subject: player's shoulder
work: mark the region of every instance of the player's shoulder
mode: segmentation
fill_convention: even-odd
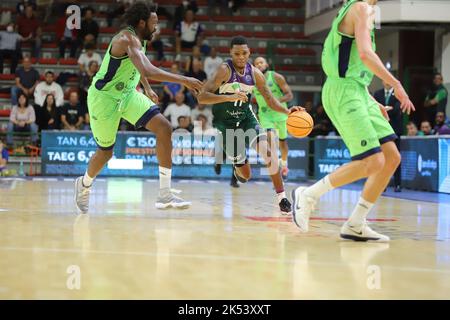
[[[271,71],[273,72],[273,77],[274,75],[275,79],[279,80],[277,79],[283,80],[286,78],[281,74],[275,71]]]
[[[231,72],[230,68],[228,64],[224,62],[220,64],[216,71],[216,77],[225,77],[230,75],[231,73]]]
[[[127,45],[140,45],[140,41],[139,40],[133,33],[128,30],[121,30],[123,31],[119,32],[113,41],[114,41],[120,44]]]
[[[354,3],[351,7],[349,12],[359,16],[369,15],[368,14],[370,11],[371,7],[367,2],[363,1],[359,1],[359,2]]]

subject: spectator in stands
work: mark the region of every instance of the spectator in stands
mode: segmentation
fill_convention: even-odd
[[[186,59],[185,68],[184,67],[185,72],[192,72],[193,68],[193,61],[195,60],[202,61],[202,55],[200,49],[200,47],[196,45],[192,49],[192,54]],[[201,68],[202,70],[203,68],[203,64]]]
[[[175,60],[180,62],[181,56],[181,50],[185,48],[192,49],[196,45],[201,46],[204,39],[203,34],[204,28],[199,22],[195,21],[194,12],[191,10],[187,10],[185,14],[185,19],[178,24],[175,31],[176,35],[176,51],[177,55]]]
[[[161,32],[160,28],[157,28],[153,35],[153,37],[151,41],[151,45],[153,49],[157,52],[157,61],[161,61],[165,60],[164,51],[164,44],[162,40],[161,39]]]
[[[304,107],[306,111],[307,112],[312,115],[313,113],[313,105],[312,101],[306,101]]]
[[[38,85],[40,78],[38,71],[32,67],[31,60],[29,57],[25,57],[22,63],[24,67],[19,67],[16,71],[16,76],[15,81],[16,85],[11,87],[11,99],[12,105],[17,105],[18,101],[17,100],[19,93],[22,92],[28,97],[30,97],[34,94],[36,86]]]
[[[192,129],[190,121],[190,116],[179,116],[177,121],[178,125],[174,130],[174,132],[179,133],[188,133],[192,131]]]
[[[81,106],[79,102],[78,94],[76,91],[72,91],[69,96],[69,102],[66,104],[64,106],[61,113],[61,122],[64,130],[68,130],[73,131],[82,129],[85,114],[84,114]]]
[[[29,99],[25,94],[21,93],[18,98],[18,104],[14,106],[11,111],[10,118],[10,122],[8,123],[7,134],[7,144],[12,146],[13,142],[13,136],[14,132],[31,132],[32,142],[36,143],[38,138],[37,134],[38,128],[35,122],[36,118],[34,109],[29,103]]]
[[[59,59],[65,58],[65,52],[66,46],[70,46],[70,57],[75,58],[79,45],[80,44],[77,35],[77,29],[75,28],[71,30],[67,26],[66,21],[68,17],[73,13],[67,10],[65,15],[57,20],[56,25],[56,39],[58,40],[59,50]]]
[[[0,31],[0,70],[2,74],[4,73],[3,66],[4,58],[8,58],[11,59],[10,70],[10,74],[14,74],[16,72],[16,68],[21,55],[20,44],[21,41],[25,41],[31,39],[31,35],[24,39],[21,35],[14,31],[14,23],[9,23],[5,31]]]
[[[113,23],[113,19],[114,19],[123,15],[128,8],[129,8],[131,4],[130,0],[117,0],[118,3],[119,1],[119,6],[116,7],[112,10],[107,13],[107,23],[108,27],[112,27]]]
[[[24,15],[25,13],[26,6],[31,5],[34,11],[37,9],[36,4],[37,3],[33,0],[22,0],[18,2],[16,6],[16,10],[18,15]]]
[[[175,96],[179,93],[183,93],[185,90],[184,86],[180,84],[176,83],[163,82],[163,89],[164,93],[163,97],[162,102],[163,109],[165,109],[169,103],[174,102],[175,100]],[[171,67],[171,73],[178,74],[179,74],[178,64],[174,63]],[[164,112],[164,110],[161,111]]]
[[[194,125],[200,124],[200,127],[204,135],[210,135],[210,134],[214,135],[215,131],[211,124],[209,122],[208,117],[203,114],[199,114],[195,119],[194,123],[196,124]]]
[[[198,10],[198,6],[197,5],[196,0],[182,0],[181,4],[175,9],[173,30],[174,29],[176,29],[179,23],[182,22],[184,17],[187,10],[191,10],[194,14],[196,14]]]
[[[36,122],[39,128],[39,131],[46,130],[59,130],[61,127],[61,118],[59,112],[59,108],[57,108],[55,102],[55,98],[52,94],[48,94],[45,99],[42,107],[36,105],[35,108],[36,118]]]
[[[6,170],[7,163],[9,159],[9,155],[8,151],[5,147],[2,140],[0,138],[0,174],[4,171]]]
[[[435,122],[436,124],[434,128],[434,133],[437,135],[450,135],[450,127],[449,125],[444,122],[446,122],[445,113],[441,111],[438,111],[436,115]]]
[[[428,120],[427,120],[421,122],[420,129],[423,134],[423,135],[427,136],[428,135],[433,135],[434,133],[432,129],[431,124]]]
[[[97,22],[93,19],[94,9],[90,7],[85,9],[85,13],[84,18],[81,22],[81,28],[78,33],[78,43],[85,46],[89,43],[96,44],[99,33],[99,26]]]
[[[431,124],[433,125],[436,118],[437,112],[446,112],[447,101],[448,95],[447,89],[443,86],[443,75],[437,72],[434,76],[433,85],[427,94],[424,105],[426,111],[427,117]]]
[[[87,43],[85,46],[85,52],[83,52],[80,56],[78,60],[79,67],[81,73],[85,72],[88,70],[88,66],[91,61],[95,61],[99,65],[101,65],[102,61],[102,59],[99,53],[95,52],[95,45],[92,43]]]
[[[387,83],[383,82],[384,88],[379,90],[374,93],[374,97],[376,101],[384,106],[389,106],[393,108],[388,113],[390,119],[390,123],[398,137],[402,135],[402,126],[403,128],[402,119],[402,114],[400,106],[400,102],[394,95],[394,89]]]
[[[32,49],[32,57],[39,58],[40,56],[42,40],[41,38],[42,34],[42,31],[39,20],[35,16],[33,6],[29,3],[25,8],[25,14],[18,17],[17,22],[18,33],[24,38],[28,38],[27,42],[31,43]]]
[[[207,106],[201,104],[197,104],[193,110],[191,112],[191,119],[192,123],[194,123],[200,115],[206,117],[208,126],[212,126],[213,119],[213,115],[211,109],[212,108],[206,107]]]
[[[320,136],[327,136],[330,132],[332,129],[331,123],[325,112],[324,108],[322,104],[319,104],[316,109],[315,113],[313,115],[314,122],[314,126],[312,131],[310,135],[311,137]]]
[[[409,122],[408,122],[406,126],[407,132],[407,136],[422,136],[424,135],[423,132],[419,131],[415,123],[411,121]]]
[[[202,64],[200,60],[194,59],[192,65],[192,71],[186,73],[186,76],[195,78],[201,81],[206,81],[207,77],[206,73],[200,68],[202,68]]]
[[[170,103],[164,112],[164,116],[170,119],[173,130],[179,126],[178,119],[181,116],[190,117],[191,115],[191,110],[189,106],[184,103],[185,99],[185,95],[181,92],[180,92],[176,94],[175,99],[175,103]]]
[[[99,69],[99,64],[94,60],[90,61],[87,69],[86,72],[82,72],[79,78],[79,85],[80,101],[83,106],[86,106],[87,100],[87,93],[90,86],[92,82],[93,78],[98,71]]]
[[[223,63],[223,59],[221,57],[217,56],[217,52],[215,48],[212,48],[209,56],[205,59],[204,66],[204,70],[206,74],[208,79],[212,78],[218,67]]]
[[[389,121],[395,133],[399,137],[395,141],[399,151],[401,147],[400,138],[403,132],[403,128],[402,113],[400,105],[400,101],[395,97],[394,92],[394,88],[390,86],[390,85],[383,81],[383,88],[375,92],[374,97],[377,102],[382,105],[392,107],[392,110],[388,111]],[[394,192],[401,192],[401,166],[398,166],[394,174]]]
[[[55,98],[57,107],[63,106],[64,102],[64,93],[62,88],[59,84],[54,81],[54,75],[53,71],[48,70],[45,74],[45,81],[39,83],[36,87],[34,93],[34,100],[36,105],[42,106],[44,102],[45,97],[49,94],[53,94]]]

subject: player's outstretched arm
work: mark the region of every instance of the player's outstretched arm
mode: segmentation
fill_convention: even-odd
[[[247,102],[248,98],[245,93],[241,92],[235,94],[227,95],[220,95],[214,94],[224,82],[227,81],[230,76],[230,72],[228,68],[225,64],[219,65],[219,67],[213,77],[206,82],[201,92],[197,98],[200,104],[216,104],[226,102],[231,102],[240,101]]]
[[[167,72],[154,66],[141,50],[141,44],[139,40],[129,33],[124,32],[115,45],[116,45],[127,53],[130,59],[142,76],[147,77],[160,82],[172,82],[179,83],[196,92],[199,92],[203,85],[202,82],[194,78],[187,77],[180,75]]]
[[[372,9],[366,2],[361,2],[355,4],[351,9],[352,18],[354,25],[356,43],[360,57],[364,64],[379,78],[393,87],[397,98],[401,103],[401,107],[402,111],[409,114],[410,112],[415,110],[413,105],[401,84],[387,69],[372,47],[372,43],[370,31],[371,21],[373,19],[370,14]]]
[[[284,95],[284,96],[279,99],[280,103],[282,103],[289,102],[293,100],[293,94],[291,89],[283,75],[280,74],[275,72],[274,74],[275,80],[282,91]]]

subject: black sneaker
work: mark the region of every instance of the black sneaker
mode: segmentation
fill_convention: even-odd
[[[287,198],[283,198],[280,202],[279,205],[281,214],[285,215],[289,215],[292,214],[292,209],[291,204]]]
[[[215,164],[214,168],[216,175],[220,175],[221,173],[221,164]]]
[[[234,166],[233,167],[233,175],[237,181],[241,182],[242,183],[247,183],[248,181],[248,180],[243,178],[238,175]]]
[[[233,172],[233,176],[232,174],[231,179],[230,186],[234,188],[240,188],[240,186]]]

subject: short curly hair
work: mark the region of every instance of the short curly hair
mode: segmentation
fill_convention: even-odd
[[[150,18],[151,14],[157,12],[157,5],[143,1],[137,1],[128,8],[124,15],[124,20],[126,24],[135,28],[139,24],[140,20],[146,21]]]

